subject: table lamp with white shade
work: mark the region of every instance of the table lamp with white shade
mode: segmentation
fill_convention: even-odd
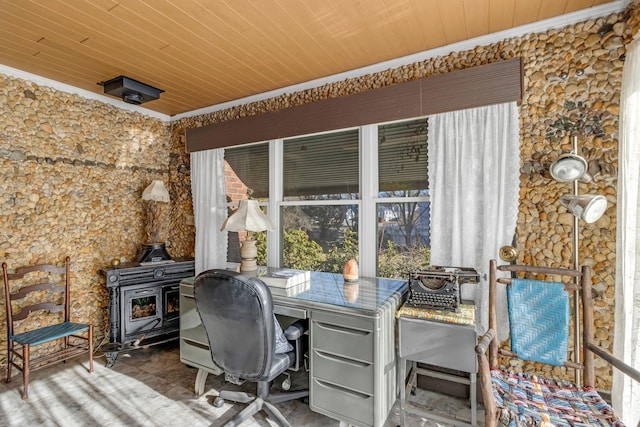
[[[264,214],[260,208],[257,200],[248,200],[244,199],[239,202],[238,209],[226,219],[221,228],[221,231],[247,232],[247,238],[241,243],[240,252],[241,261],[240,272],[248,272],[257,270],[257,264],[256,260],[257,254],[256,240],[253,239],[253,233],[268,230],[276,229],[270,219]]]
[[[142,198],[146,211],[145,235],[146,239],[138,259],[139,263],[170,261],[171,257],[166,250],[162,229],[164,222],[166,211],[164,210],[170,201],[170,196],[162,180],[153,180],[145,189],[142,194]]]

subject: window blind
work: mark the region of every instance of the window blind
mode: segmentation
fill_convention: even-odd
[[[438,113],[520,100],[522,96],[522,66],[520,57],[508,60],[447,73],[340,97],[323,100],[272,112],[263,113],[186,130],[186,150],[190,152],[315,133],[364,125],[424,116]]]

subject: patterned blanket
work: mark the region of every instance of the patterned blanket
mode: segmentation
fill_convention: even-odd
[[[565,381],[558,382],[542,377],[531,376],[523,374],[510,374],[497,369],[491,369],[493,391],[499,411],[499,425],[507,427],[533,426],[550,427],[561,427],[603,426],[624,427],[623,423],[614,415],[611,406],[603,400],[593,387],[577,387],[572,383]]]

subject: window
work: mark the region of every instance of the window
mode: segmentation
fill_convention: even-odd
[[[429,261],[429,200],[427,168],[427,119],[420,119],[396,123],[366,126],[358,128],[242,146],[225,149],[226,181],[229,203],[249,196],[272,208],[278,215],[271,215],[279,229],[268,234],[268,243],[260,232],[258,264],[267,265],[265,246],[269,247],[271,265],[320,271],[341,272],[343,264],[352,257],[359,261],[362,275],[406,278],[407,271],[427,265]],[[230,235],[229,261],[235,260],[231,248],[237,244]]]
[[[268,143],[260,143],[256,144],[229,148],[225,149],[225,170],[227,194],[230,200],[228,201],[236,201],[246,198],[248,191],[252,198],[267,202],[269,194],[269,158]]]
[[[388,124],[378,126],[378,157],[377,248],[377,274],[384,277],[398,277],[409,271],[426,267],[429,263],[429,233],[430,227],[429,218],[427,136],[428,132],[428,119],[420,119],[404,122]]]
[[[359,130],[350,130],[293,139],[283,140],[283,201],[281,205],[282,245],[282,265],[286,267],[322,271],[341,272],[343,264],[350,258],[358,258],[358,225],[359,211],[358,204],[352,203],[360,198],[359,182]]]
[[[268,202],[269,192],[269,143],[260,143],[251,145],[227,148],[224,153],[225,163],[225,181],[229,206],[229,215],[233,212],[232,208],[239,200],[249,198],[256,199],[263,203]],[[246,233],[228,232],[228,241],[227,262],[240,262],[240,241],[246,237]],[[266,265],[266,232],[259,232],[254,234],[254,238],[258,241],[258,252],[257,261],[259,265]]]
[[[357,129],[353,130],[293,139],[284,140],[283,149],[283,195],[285,201],[314,200],[334,200],[355,199],[359,198],[359,133]]]

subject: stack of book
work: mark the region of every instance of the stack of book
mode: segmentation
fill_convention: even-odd
[[[296,285],[284,288],[278,287],[269,287],[271,291],[272,295],[276,295],[293,296],[297,295],[305,291],[310,289],[311,285],[310,280]]]
[[[272,294],[292,296],[309,289],[310,287],[310,272],[308,271],[284,268],[280,268],[260,267],[257,272],[256,276],[264,282],[270,287]]]

